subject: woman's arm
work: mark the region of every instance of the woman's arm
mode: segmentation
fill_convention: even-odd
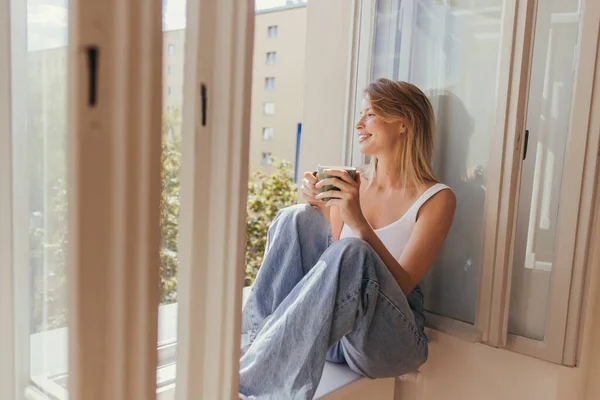
[[[456,204],[455,194],[450,190],[442,190],[427,201],[419,210],[418,217],[408,242],[399,260],[395,259],[385,246],[371,227],[366,224],[356,234],[371,245],[391,272],[405,294],[409,293],[420,281],[427,272],[437,256],[450,229],[454,215]]]
[[[326,207],[330,214],[330,222],[331,224],[333,237],[335,241],[339,240],[343,226],[343,221],[341,217],[340,211],[338,207]]]

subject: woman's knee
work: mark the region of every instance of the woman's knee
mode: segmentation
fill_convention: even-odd
[[[344,255],[355,256],[363,254],[370,254],[374,252],[373,248],[365,241],[359,238],[353,237],[348,237],[335,241],[331,246],[329,250],[330,251],[336,252]]]
[[[363,354],[362,357],[350,358],[346,355],[346,360],[351,370],[357,373],[372,379],[396,377],[411,373],[418,372],[419,368],[427,361],[427,349],[407,349],[401,359],[388,359],[388,355],[380,354],[374,357]]]
[[[324,218],[321,212],[315,207],[305,204],[298,204],[286,207],[279,210],[274,221],[292,221],[299,226],[314,224],[317,222],[324,221]]]

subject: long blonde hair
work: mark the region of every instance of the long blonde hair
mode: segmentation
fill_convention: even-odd
[[[437,131],[433,109],[429,100],[421,90],[411,83],[380,78],[370,83],[366,89],[365,94],[375,115],[387,123],[397,124],[404,123],[407,129],[405,133],[400,136],[400,144],[396,157],[400,174],[404,187],[418,187],[424,185],[426,181],[439,182],[431,167],[435,138]],[[368,179],[373,179],[377,171],[377,157],[372,157],[371,162],[365,171]]]

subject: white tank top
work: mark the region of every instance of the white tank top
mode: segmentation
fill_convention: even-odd
[[[374,230],[377,235],[395,259],[399,259],[409,239],[416,221],[417,214],[422,205],[441,190],[447,189],[451,190],[451,188],[443,184],[439,183],[433,186],[424,192],[401,218],[381,228]],[[357,237],[351,229],[351,228],[344,224],[340,235],[340,239],[351,237]]]

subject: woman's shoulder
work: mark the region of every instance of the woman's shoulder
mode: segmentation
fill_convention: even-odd
[[[423,198],[423,203],[418,212],[417,218],[424,213],[431,214],[449,214],[453,217],[456,206],[456,197],[454,191],[449,186],[439,182],[427,182],[423,191],[423,195],[427,198]]]

